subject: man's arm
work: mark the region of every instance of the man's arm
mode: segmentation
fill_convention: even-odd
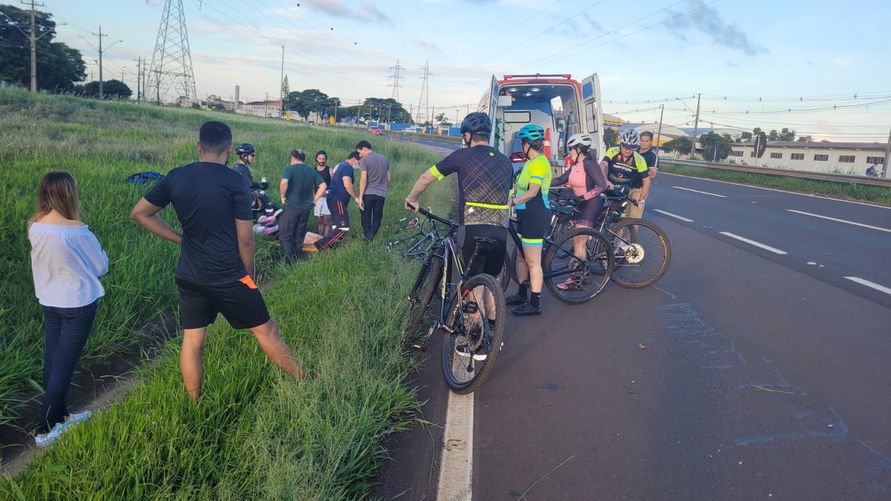
[[[389,169],[387,172],[387,184],[388,188],[391,182],[391,172]]]
[[[602,160],[599,165],[600,165],[601,171],[605,180],[606,180],[606,185],[607,189],[613,189],[614,185],[609,181],[608,174],[608,164],[606,161]]]
[[[353,183],[354,181],[352,177],[348,176],[342,176],[342,180],[345,191],[353,198],[359,200],[355,190]]]
[[[642,184],[638,202],[645,202],[648,196],[651,181],[650,177],[646,177],[642,179]]]
[[[131,218],[149,231],[163,238],[178,244],[182,242],[182,235],[174,230],[156,214],[162,209],[150,203],[145,198],[141,198],[134,207],[131,212]]]
[[[286,202],[285,195],[287,191],[289,181],[287,180],[289,179],[281,179],[279,189],[280,189],[281,201],[283,205]]]
[[[252,230],[253,222],[249,220],[245,220],[235,219],[237,235],[239,256],[245,269],[248,274],[253,277],[254,273],[254,267],[255,245],[254,235]]]
[[[429,170],[424,172],[420,175],[411,191],[405,200],[404,204],[406,209],[417,212],[419,206],[418,201],[419,196],[427,187],[431,183],[437,179]]]
[[[359,197],[357,198],[357,202],[360,210],[364,211],[364,204],[363,200],[367,183],[367,176],[366,171],[361,171],[360,174],[359,193]]]
[[[313,203],[316,203],[321,197],[326,195],[325,194],[327,189],[327,184],[323,182],[318,186],[318,187],[314,195]]]

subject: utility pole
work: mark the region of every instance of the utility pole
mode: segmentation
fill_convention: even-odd
[[[662,123],[664,114],[664,104],[663,104],[659,106],[661,110],[660,112],[660,116],[658,129],[656,143],[657,152],[661,151],[659,147],[661,136]]]
[[[104,97],[103,78],[103,55],[102,40],[103,36],[107,37],[108,35],[102,35],[101,24],[99,27],[99,33],[93,33],[94,36],[98,36],[99,40],[99,47],[98,51],[99,55],[99,98],[101,101]]]
[[[37,93],[36,61],[36,42],[38,37],[36,35],[36,6],[45,6],[45,4],[38,4],[33,0],[30,1],[31,8],[30,41],[30,53],[31,57],[30,66],[30,91]],[[27,5],[27,2],[22,1],[22,3]]]
[[[284,67],[285,47],[283,44],[282,47],[281,74],[280,79],[280,104],[281,102],[280,111],[280,116],[284,116],[285,112],[285,100],[287,96],[284,95]]]
[[[883,166],[882,169],[881,178],[886,178],[888,172],[889,158],[891,158],[891,132],[889,132],[889,138],[886,147]]]
[[[391,97],[394,101],[399,102],[399,90],[400,86],[399,82],[402,77],[401,72],[404,68],[400,66],[398,58],[395,66],[388,68],[393,71],[389,79],[392,79],[394,83],[389,86],[393,89]]]
[[[429,76],[431,75],[429,71],[429,61],[426,61],[423,70],[423,74],[418,109],[418,117],[420,122],[423,116],[425,123],[428,119],[432,122],[430,115],[429,94]],[[426,109],[426,115],[422,114]]]
[[[136,101],[139,102],[141,101],[142,86],[141,88],[142,80],[142,68],[141,57],[138,57],[137,64],[137,88]]]
[[[697,104],[695,116],[694,129],[692,141],[691,152],[691,159],[693,159],[695,155],[695,148],[696,138],[698,131],[698,126],[700,111],[700,106],[701,92],[697,96]]]

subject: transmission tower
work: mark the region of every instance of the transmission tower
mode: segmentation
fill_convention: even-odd
[[[394,101],[399,102],[399,90],[400,86],[399,82],[402,77],[400,72],[405,69],[400,66],[398,58],[396,65],[389,68],[392,72],[390,77],[393,81],[393,83],[389,85],[393,90],[391,97]]]
[[[146,85],[146,99],[159,103],[173,93],[174,99],[185,98],[180,104],[188,106],[197,101],[197,94],[182,0],[165,0],[164,7]]]
[[[432,75],[429,71],[429,61],[426,61],[423,70],[423,72],[420,97],[418,107],[418,118],[416,122],[423,123],[429,120],[429,76]]]

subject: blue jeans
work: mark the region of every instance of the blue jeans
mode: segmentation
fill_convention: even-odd
[[[63,421],[69,415],[65,400],[76,366],[93,325],[96,314],[98,300],[88,305],[74,308],[65,308],[42,306],[45,325],[45,349],[43,378],[44,394],[42,410],[37,423],[37,433],[41,434],[49,432],[55,424]]]

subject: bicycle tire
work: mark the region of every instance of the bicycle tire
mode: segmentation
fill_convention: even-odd
[[[501,286],[503,291],[506,292],[510,286],[511,283],[519,283],[517,275],[517,249],[512,240],[507,243],[505,251],[505,257],[502,271],[497,278],[498,281]]]
[[[547,277],[544,281],[547,288],[554,297],[569,304],[579,304],[591,300],[603,291],[610,279],[615,261],[610,242],[599,232],[589,227],[578,227],[563,234],[547,249],[542,264],[543,272],[546,277],[550,274],[562,270],[566,270],[565,274]],[[578,236],[590,237],[586,243],[586,257],[583,265],[573,254],[562,249],[572,249],[572,239]],[[577,288],[560,289],[560,285],[567,278],[573,278],[574,282],[578,283]],[[577,271],[569,271],[574,267],[578,268]]]
[[[401,328],[404,343],[408,344],[416,337],[417,331],[422,322],[424,315],[430,304],[443,270],[443,261],[441,257],[431,254],[423,263],[409,295],[402,315]]]
[[[609,227],[610,238],[615,256],[615,266],[611,279],[622,287],[635,289],[648,286],[659,280],[666,272],[669,266],[671,258],[671,251],[669,239],[663,230],[656,224],[647,220],[631,218],[622,218]],[[636,255],[632,257],[625,257],[626,249],[621,248],[629,246]]]
[[[503,291],[493,276],[485,274],[472,276],[463,286],[461,291],[455,294],[450,306],[445,324],[447,328],[442,330],[442,368],[444,379],[452,391],[458,394],[467,394],[477,390],[484,382],[491,372],[501,348],[507,317],[507,310]],[[485,312],[486,308],[477,306],[480,315],[476,325],[481,329],[481,334],[468,333],[468,327],[464,322],[469,322],[463,312],[464,305],[473,300],[478,305],[485,301],[479,301],[474,290],[478,287],[484,287],[494,298],[494,313]],[[456,351],[456,347],[464,343],[472,347],[484,345],[488,351],[485,360],[479,361],[472,356],[461,356]],[[489,325],[488,319],[494,315],[494,328]]]

